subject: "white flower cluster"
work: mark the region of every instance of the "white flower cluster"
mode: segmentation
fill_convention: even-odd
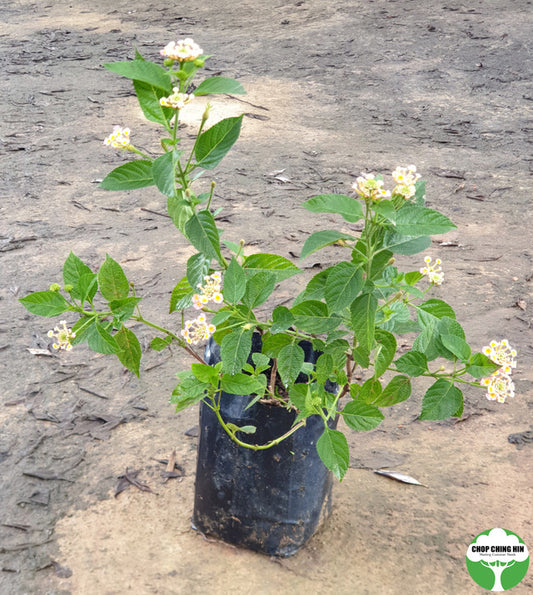
[[[107,146],[111,146],[114,148],[126,148],[130,143],[129,137],[130,135],[130,128],[123,128],[119,126],[114,126],[113,131],[109,136],[105,138],[103,144]]]
[[[356,178],[356,182],[352,186],[352,188],[359,196],[376,201],[390,197],[390,192],[383,189],[383,181],[375,178],[375,174],[363,174]]]
[[[435,260],[435,264],[431,265],[432,258],[428,256],[425,259],[426,266],[421,268],[420,271],[421,274],[428,277],[429,281],[434,284],[440,286],[444,279],[444,274],[440,266],[442,262],[439,258]]]
[[[194,94],[180,93],[178,87],[173,87],[173,94],[167,97],[162,97],[160,100],[160,105],[164,107],[169,107],[173,109],[181,109],[187,104],[191,102],[194,98]]]
[[[392,194],[402,196],[407,200],[413,197],[416,191],[415,184],[421,178],[420,174],[416,173],[416,166],[410,165],[406,167],[399,166],[391,173],[396,183],[396,187],[393,189]]]
[[[164,57],[181,62],[192,61],[199,57],[204,52],[190,37],[176,42],[173,41],[167,44],[164,49],[159,52]]]
[[[194,320],[185,321],[185,328],[181,329],[181,334],[185,339],[188,344],[196,344],[209,339],[212,334],[216,331],[216,327],[213,325],[207,325],[206,317],[203,313]]]
[[[198,283],[198,287],[202,293],[198,294],[194,294],[192,298],[194,308],[199,310],[200,309],[211,301],[216,304],[219,304],[223,302],[223,296],[221,290],[221,282],[222,278],[220,272],[215,272],[212,274],[204,277],[205,284]]]
[[[500,342],[492,341],[489,345],[483,348],[482,352],[487,356],[495,363],[501,367],[489,377],[481,379],[481,384],[487,387],[487,399],[492,400],[496,400],[500,403],[504,403],[507,397],[514,397],[515,393],[515,388],[511,376],[512,372],[516,367],[516,360],[517,352],[509,344],[507,340],[503,340]]]
[[[48,332],[48,337],[54,338],[58,341],[52,345],[55,350],[62,349],[69,351],[72,349],[71,340],[76,337],[76,333],[72,332],[72,329],[67,328],[66,321],[60,321],[59,325],[62,325],[62,328],[56,327]]]

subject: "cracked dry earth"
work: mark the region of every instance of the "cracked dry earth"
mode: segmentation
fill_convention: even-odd
[[[480,532],[496,526],[512,530],[533,548],[531,496],[532,363],[531,126],[531,2],[523,0],[348,1],[344,0],[179,2],[36,1],[1,2],[2,122],[0,137],[3,176],[0,227],[0,425],[0,594],[210,593],[460,594],[481,592],[467,574],[464,559],[469,542]],[[165,216],[162,200],[152,189],[112,194],[98,189],[97,182],[124,158],[101,145],[113,124],[129,125],[140,145],[156,149],[156,131],[143,121],[129,82],[104,70],[102,63],[133,57],[135,47],[153,61],[167,41],[191,35],[210,54],[209,71],[240,79],[248,96],[215,98],[214,117],[246,113],[241,138],[215,173],[216,199],[229,240],[244,238],[250,251],[278,252],[297,262],[302,244],[312,231],[339,223],[333,217],[313,218],[299,206],[307,197],[326,192],[346,192],[360,171],[391,171],[398,164],[415,163],[428,181],[428,202],[456,221],[458,229],[434,240],[430,253],[442,258],[447,278],[439,294],[452,304],[476,349],[491,339],[507,338],[519,353],[515,399],[503,406],[487,401],[479,390],[466,391],[463,418],[438,424],[416,421],[424,386],[409,401],[396,407],[376,431],[350,435],[352,466],[343,482],[334,486],[334,510],[324,527],[296,556],[280,561],[207,540],[190,529],[195,470],[197,410],[175,415],[167,402],[176,372],[188,363],[179,352],[150,352],[145,334],[141,380],[124,372],[118,363],[81,348],[59,355],[51,352],[46,335],[49,321],[29,316],[16,299],[60,280],[61,266],[70,249],[96,269],[107,252],[121,263],[143,297],[145,316],[165,322],[170,289],[181,277],[190,251]],[[306,278],[335,261],[335,247],[302,262]],[[384,467],[418,478],[425,487],[402,484],[372,472]],[[288,301],[304,282],[297,277],[280,287],[281,299]],[[532,592],[531,571],[513,593]],[[201,112],[190,107],[186,141]]]

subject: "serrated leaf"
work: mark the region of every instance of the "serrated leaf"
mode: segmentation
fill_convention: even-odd
[[[270,272],[263,271],[254,274],[248,278],[245,292],[242,298],[242,302],[251,309],[263,304],[270,296],[274,289],[276,280],[274,275]]]
[[[220,76],[213,76],[201,82],[194,91],[194,96],[199,96],[211,94],[246,94],[246,92],[240,83],[234,79]]]
[[[191,305],[194,292],[187,279],[187,277],[183,277],[174,288],[171,295],[169,310],[169,313],[185,309]]]
[[[294,325],[298,328],[309,333],[317,334],[331,331],[338,327],[343,320],[339,317],[330,316],[328,310],[327,305],[321,302],[313,300],[308,300],[298,304],[290,309],[295,319]]]
[[[139,372],[141,357],[141,347],[135,334],[129,329],[122,327],[113,337],[118,347],[116,354],[121,363],[129,370],[139,377]]]
[[[262,353],[266,355],[271,358],[277,358],[280,351],[283,347],[293,342],[293,338],[290,336],[279,333],[279,334],[268,335],[263,336],[262,345]]]
[[[359,221],[364,215],[360,202],[354,198],[345,195],[337,194],[323,194],[312,198],[306,201],[303,205],[307,210],[317,213],[333,213],[341,215],[347,221],[353,223]]]
[[[116,319],[123,322],[129,319],[133,314],[136,305],[140,302],[142,298],[134,297],[127,297],[116,300],[111,300],[109,303],[110,311],[114,314]]]
[[[53,317],[61,314],[65,312],[70,308],[64,297],[59,292],[49,291],[42,291],[40,292],[35,292],[23,298],[20,298],[19,301],[27,310],[33,314],[46,317]]]
[[[377,344],[376,354],[374,358],[374,373],[377,378],[381,377],[390,365],[396,353],[397,343],[394,335],[384,330],[378,329],[375,334],[375,337]]]
[[[174,151],[170,151],[160,156],[153,161],[152,168],[151,170],[154,182],[160,192],[167,197],[175,195],[176,189],[175,171],[178,154]]]
[[[373,404],[378,407],[382,407],[391,406],[404,401],[408,399],[411,394],[411,382],[409,377],[405,376],[394,376],[391,380],[385,387],[377,399],[373,401]]]
[[[374,342],[375,326],[375,317],[378,303],[376,297],[372,294],[363,294],[357,298],[352,304],[350,309],[351,313],[351,318],[352,328],[358,344],[365,349],[371,350]]]
[[[150,343],[150,347],[155,351],[161,351],[171,344],[172,342],[172,337],[168,336],[166,338],[156,337],[154,337]]]
[[[71,285],[73,289],[71,293],[72,297],[77,299],[81,299],[81,289],[79,286],[81,277],[85,275],[94,275],[91,269],[78,257],[71,251],[63,266],[63,280],[65,285]],[[94,292],[91,298],[94,297]]]
[[[100,188],[111,191],[118,191],[138,189],[151,186],[155,184],[152,173],[152,161],[146,160],[135,160],[122,165],[116,168],[109,173],[99,185]]]
[[[114,338],[100,322],[95,322],[95,324],[89,326],[86,335],[89,347],[95,352],[103,354],[114,354],[118,352],[119,348]]]
[[[237,117],[227,118],[214,125],[198,137],[195,147],[195,156],[198,166],[204,169],[213,169],[223,158],[239,137],[243,115]]]
[[[106,259],[98,271],[98,284],[102,295],[106,300],[111,301],[128,297],[129,293],[129,282],[121,266],[106,253]]]
[[[189,220],[195,213],[194,209],[189,202],[183,199],[183,195],[181,191],[177,190],[175,196],[167,196],[167,211],[177,229],[186,236],[185,227]]]
[[[295,320],[294,316],[288,308],[284,306],[277,306],[272,313],[272,319],[273,323],[270,330],[271,333],[274,334],[287,330],[291,327]]]
[[[341,240],[355,240],[355,237],[335,230],[325,230],[321,231],[315,232],[308,237],[303,246],[300,257],[302,259],[327,246],[335,243]]]
[[[427,236],[445,233],[457,227],[452,223],[450,219],[438,211],[413,204],[406,204],[396,213],[396,223],[395,230],[399,233],[405,236]]]
[[[200,401],[205,395],[209,384],[200,381],[189,372],[189,375],[182,378],[178,385],[174,388],[170,402],[176,405],[176,412],[179,412]]]
[[[492,361],[492,360],[482,353],[473,353],[470,358],[466,368],[466,372],[475,378],[481,378],[489,376],[498,370],[500,366]]]
[[[169,93],[172,91],[171,79],[167,70],[155,63],[144,60],[135,60],[133,61],[122,61],[110,63],[105,63],[103,66],[109,70],[127,78],[150,84],[163,90]]]
[[[255,272],[266,271],[275,275],[276,282],[279,282],[301,272],[301,270],[289,260],[279,255],[262,253],[249,255],[243,263],[243,267],[246,271]]]
[[[205,276],[207,276],[209,272],[211,260],[202,253],[201,252],[191,256],[187,262],[187,280],[193,293],[200,293],[199,285],[203,286],[205,283]]]
[[[168,95],[168,92],[153,85],[136,80],[134,80],[133,84],[140,106],[146,119],[153,122],[158,123],[164,126],[168,129],[170,120],[174,114],[172,109],[161,106],[160,99]]]
[[[345,435],[339,431],[326,428],[324,432],[320,437],[317,442],[316,448],[319,455],[326,468],[332,471],[339,480],[342,480],[348,468],[349,462],[349,448]]]
[[[438,379],[426,392],[423,398],[422,409],[419,419],[424,420],[438,420],[447,418],[455,415],[462,407],[463,399],[462,392],[450,382],[444,379]]]
[[[409,376],[414,377],[420,376],[424,374],[428,371],[428,363],[427,358],[423,353],[415,351],[406,353],[396,360],[394,363],[398,371]]]
[[[230,374],[240,373],[246,363],[251,350],[252,342],[252,330],[243,330],[242,328],[225,335],[222,340],[220,352],[222,361],[222,372]]]
[[[363,274],[360,267],[349,262],[340,262],[330,270],[325,289],[325,299],[330,312],[341,312],[345,308],[351,305],[363,287]]]
[[[295,299],[293,305],[295,306],[303,301],[312,300],[320,301],[325,299],[325,290],[327,283],[327,278],[331,269],[331,267],[313,276],[307,285],[307,286]]]
[[[386,230],[384,235],[383,244],[383,249],[387,249],[397,254],[408,255],[413,255],[421,252],[427,249],[431,244],[431,237],[427,236],[406,236],[394,230]]]
[[[470,357],[471,353],[471,349],[467,342],[463,339],[454,335],[448,334],[440,334],[440,339],[445,348],[451,352],[455,357],[464,362],[468,361]]]
[[[187,237],[196,249],[210,259],[215,259],[220,262],[222,259],[220,251],[220,241],[218,232],[213,215],[207,210],[203,210],[191,216],[185,225],[185,232]]]
[[[96,293],[98,288],[97,275],[96,273],[88,272],[90,273],[85,273],[80,276],[77,286],[79,298],[82,305],[87,301],[92,302]],[[76,297],[74,290],[71,293],[72,297]]]
[[[361,402],[358,400],[347,402],[342,412],[342,415],[346,425],[352,429],[358,431],[368,431],[374,429],[381,423],[384,418],[384,416],[376,406]]]
[[[305,358],[305,354],[302,348],[296,344],[290,344],[283,347],[278,354],[277,365],[278,371],[285,386],[295,382],[302,368]]]
[[[224,374],[221,379],[220,384],[221,387],[224,392],[235,395],[251,395],[257,393],[263,394],[264,390],[264,385],[258,378],[242,373],[237,373],[232,375],[228,374]]]
[[[235,304],[239,302],[244,295],[246,288],[246,277],[244,271],[236,259],[233,257],[224,275],[224,286],[223,291],[224,299],[231,304]]]
[[[218,369],[212,366],[207,364],[197,363],[191,363],[191,370],[193,374],[197,379],[201,381],[212,385],[216,387],[219,381],[219,374]]]

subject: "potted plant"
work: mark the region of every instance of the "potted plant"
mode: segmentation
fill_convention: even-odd
[[[178,383],[170,399],[178,412],[200,402],[200,436],[193,523],[196,528],[242,546],[275,555],[292,555],[313,533],[330,509],[332,473],[341,481],[349,466],[349,450],[345,432],[374,430],[384,418],[382,409],[405,401],[411,395],[413,378],[420,377],[433,381],[424,394],[419,419],[436,420],[463,414],[462,385],[484,387],[488,398],[502,402],[515,395],[511,374],[516,364],[516,353],[506,340],[492,342],[481,351],[473,352],[451,306],[441,299],[427,296],[431,289],[442,284],[444,276],[439,259],[416,257],[415,271],[401,272],[395,265],[395,255],[415,256],[430,247],[432,235],[444,233],[456,227],[446,216],[425,206],[425,184],[414,166],[396,167],[389,184],[379,175],[363,174],[354,181],[351,194],[324,194],[307,199],[303,205],[308,212],[338,215],[339,226],[310,234],[301,249],[301,259],[332,245],[343,248],[344,259],[313,276],[289,307],[275,304],[275,287],[302,270],[284,256],[271,253],[248,254],[243,241],[232,241],[218,229],[212,182],[207,192],[195,193],[197,178],[217,166],[239,137],[243,116],[226,118],[211,125],[208,103],[191,147],[180,141],[180,113],[200,95],[245,93],[238,81],[215,75],[193,86],[193,79],[209,58],[192,39],[169,43],[161,52],[163,65],[146,60],[136,51],[135,60],[105,64],[106,68],[132,80],[144,117],[162,127],[161,154],[155,157],[135,147],[129,129],[116,126],[103,144],[132,154],[133,159],[113,169],[100,184],[102,188],[117,192],[154,186],[166,197],[168,213],[177,230],[197,250],[188,260],[181,279],[170,293],[170,321],[165,327],[144,317],[136,290],[119,263],[108,255],[96,272],[72,252],[65,259],[62,284],[53,283],[48,290],[31,293],[19,301],[32,313],[43,316],[77,317],[71,326],[64,319],[48,335],[54,339],[53,349],[67,349],[84,342],[95,352],[115,355],[128,370],[139,376],[142,347],[129,324],[142,323],[155,333],[150,345],[156,351],[176,343],[192,357],[190,369],[178,372]],[[411,348],[399,356],[396,336],[406,334]],[[342,232],[342,221],[362,226],[359,233]],[[266,320],[256,312],[266,303],[273,305]]]

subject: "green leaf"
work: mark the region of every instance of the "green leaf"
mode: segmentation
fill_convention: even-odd
[[[246,277],[244,271],[236,259],[233,257],[224,275],[224,286],[223,291],[224,299],[231,304],[235,304],[239,302],[244,295],[246,288]]]
[[[195,147],[195,156],[198,166],[204,169],[213,169],[223,158],[239,137],[243,115],[237,117],[227,118],[214,125],[198,137]]]
[[[192,215],[185,225],[185,232],[187,237],[196,249],[210,259],[215,259],[221,262],[220,243],[219,235],[213,215],[207,210],[202,210],[196,214]]]
[[[306,288],[296,297],[293,303],[294,306],[304,301],[311,300],[321,301],[321,300],[325,299],[325,291],[327,284],[327,278],[332,267],[330,267],[313,276],[308,283]]]
[[[463,339],[454,335],[448,334],[441,334],[440,339],[445,348],[451,352],[455,357],[464,362],[466,362],[469,360],[471,353],[471,349],[467,342]]]
[[[256,273],[249,277],[246,286],[245,292],[242,298],[242,301],[250,310],[264,303],[271,295],[274,289],[276,280],[274,274],[265,271]]]
[[[123,327],[113,336],[118,348],[116,354],[121,363],[129,370],[139,377],[139,372],[141,357],[141,346],[135,334],[129,329]]]
[[[333,213],[341,215],[347,221],[353,223],[359,221],[364,215],[360,202],[354,198],[345,195],[337,194],[323,194],[312,198],[303,203],[303,206],[310,211],[317,213]]]
[[[252,342],[252,331],[240,328],[224,336],[221,345],[222,372],[230,374],[235,374],[241,372],[246,363],[251,350]]]
[[[325,299],[330,312],[340,312],[350,305],[355,299],[363,287],[363,274],[361,268],[349,262],[340,262],[330,270],[325,289]]]
[[[437,299],[431,299],[418,306],[418,310],[428,314],[432,317],[439,319],[441,319],[446,316],[450,318],[455,319],[456,318],[455,313],[451,306],[445,302],[441,300]]]
[[[316,445],[317,451],[322,461],[327,468],[332,471],[339,480],[342,480],[348,468],[349,462],[349,447],[345,436],[342,432],[325,428],[325,430],[318,440]]]
[[[397,343],[394,335],[384,330],[378,329],[375,334],[375,338],[377,342],[377,347],[374,359],[374,374],[376,378],[379,378],[387,369],[390,365],[396,353]]]
[[[170,77],[167,70],[157,64],[143,60],[135,60],[133,61],[122,61],[110,63],[105,63],[103,66],[109,70],[130,79],[150,84],[163,90],[169,93],[173,90]]]
[[[351,306],[351,318],[352,328],[359,345],[365,349],[371,350],[374,342],[375,324],[375,317],[378,303],[376,297],[372,294],[363,294],[354,301]]]
[[[424,420],[436,420],[445,419],[456,414],[461,409],[463,401],[462,392],[446,379],[438,379],[427,391],[423,397],[422,410],[419,419]]]
[[[335,243],[341,240],[355,240],[356,238],[350,235],[334,230],[324,230],[322,231],[315,232],[308,237],[303,246],[300,257],[302,259],[327,246]]]
[[[406,353],[396,360],[394,363],[398,371],[412,377],[418,377],[428,372],[428,363],[427,358],[423,353],[415,351],[411,351]]]
[[[108,303],[111,311],[120,322],[123,322],[129,319],[133,314],[136,305],[140,302],[142,298],[134,297],[127,297],[116,300],[112,300]]]
[[[192,297],[195,293],[188,281],[187,277],[183,277],[174,288],[171,295],[169,310],[169,313],[176,311],[182,310],[190,306],[192,302]]]
[[[170,120],[174,114],[174,110],[161,106],[160,101],[161,98],[166,96],[170,93],[153,85],[136,80],[134,80],[133,84],[140,106],[146,119],[152,122],[158,123],[164,126],[168,129]]]
[[[308,300],[298,304],[291,309],[291,312],[295,318],[295,326],[304,331],[316,334],[327,332],[334,330],[342,321],[341,317],[330,316],[328,310],[327,305],[321,302],[313,300]]]
[[[347,403],[342,412],[342,415],[346,425],[352,429],[358,431],[368,431],[378,427],[384,418],[384,416],[377,407],[372,405],[355,400]]]
[[[386,230],[384,235],[383,244],[383,249],[387,249],[395,253],[405,255],[414,255],[427,249],[431,244],[431,237],[427,236],[406,236],[394,230]]]
[[[46,317],[51,317],[59,315],[65,312],[70,308],[64,297],[59,292],[49,291],[33,292],[25,297],[18,300],[30,313]]]
[[[172,343],[172,337],[168,336],[164,338],[158,337],[154,337],[150,343],[150,346],[153,350],[158,352],[163,350],[164,349]]]
[[[106,259],[98,271],[98,282],[101,294],[106,300],[111,301],[128,297],[129,293],[129,282],[120,265],[106,254]]]
[[[282,348],[279,353],[277,362],[277,366],[281,379],[285,386],[295,382],[302,368],[305,358],[305,354],[302,348],[296,344],[289,344]]]
[[[481,378],[489,376],[498,370],[500,366],[492,361],[492,360],[482,353],[475,353],[470,356],[466,370],[466,372],[475,378]]]
[[[243,268],[247,271],[255,272],[266,271],[274,274],[277,282],[279,282],[301,272],[301,270],[290,261],[284,257],[273,254],[259,253],[248,256],[243,263]]]
[[[83,316],[73,325],[72,330],[76,336],[72,339],[71,344],[74,345],[79,344],[88,339],[88,334],[98,319],[96,315],[92,316]]]
[[[176,164],[178,157],[176,151],[170,151],[156,158],[152,165],[152,174],[155,184],[160,192],[167,197],[174,195],[176,191],[175,170]]]
[[[185,228],[186,224],[195,212],[190,203],[182,198],[182,192],[178,190],[174,196],[167,197],[167,211],[177,229],[183,234],[186,235]]]
[[[255,377],[242,373],[237,373],[233,375],[224,374],[220,382],[221,387],[224,392],[236,395],[242,395],[246,396],[258,393],[263,395],[265,387],[265,384]]]
[[[211,94],[246,94],[246,92],[239,82],[230,78],[218,76],[213,76],[201,82],[194,91],[194,95],[199,96]]]
[[[274,334],[285,331],[291,327],[295,320],[294,316],[288,308],[284,306],[277,306],[272,313],[272,319],[273,323],[270,330],[271,333]]]
[[[206,383],[210,384],[215,387],[217,387],[219,382],[219,366],[216,368],[207,364],[197,363],[192,363],[191,366],[191,370],[194,376],[199,380]]]
[[[267,334],[263,336],[262,353],[266,355],[271,358],[277,358],[279,353],[282,348],[289,344],[293,342],[293,338],[291,336],[278,333],[280,334]]]
[[[187,376],[182,376],[181,380],[174,390],[171,397],[170,402],[176,405],[176,412],[180,412],[188,407],[197,403],[204,397],[209,384],[200,381],[189,372],[187,372]]]
[[[410,378],[406,376],[394,376],[391,380],[385,387],[377,399],[373,401],[373,404],[378,407],[392,406],[393,405],[407,400],[411,394],[411,385]]]
[[[154,185],[154,181],[152,173],[152,161],[146,160],[136,160],[124,164],[116,168],[109,173],[99,185],[100,188],[112,191],[119,191],[137,189],[147,187]]]
[[[373,377],[365,381],[363,385],[358,389],[357,393],[357,397],[359,401],[368,404],[373,403],[381,395],[382,391],[382,386],[380,381]],[[355,393],[355,388],[353,384],[350,391]]]
[[[103,354],[115,354],[120,350],[114,338],[101,323],[97,322],[88,328],[87,333],[87,339],[89,347],[95,352]]]
[[[456,227],[451,220],[441,213],[435,210],[413,204],[406,204],[396,213],[396,224],[395,228],[397,232],[405,236],[426,236],[446,233]]]
[[[81,291],[79,286],[81,277],[85,275],[94,274],[90,268],[78,257],[71,251],[63,266],[63,280],[65,285],[70,285],[74,288],[71,293],[72,297],[77,299],[81,299]],[[91,300],[94,296],[94,293],[92,293]]]
[[[319,384],[323,385],[330,377],[334,372],[335,367],[333,357],[330,353],[322,353],[318,358],[315,367],[316,379]]]
[[[205,255],[200,252],[191,256],[187,262],[187,280],[193,293],[200,293],[199,285],[203,286],[205,283],[205,276],[207,276],[209,272],[211,259],[206,257]]]
[[[80,275],[77,286],[79,298],[81,302],[82,306],[87,301],[92,302],[96,293],[98,288],[97,277],[96,273],[91,272]],[[71,293],[72,297],[76,297],[73,290]]]

